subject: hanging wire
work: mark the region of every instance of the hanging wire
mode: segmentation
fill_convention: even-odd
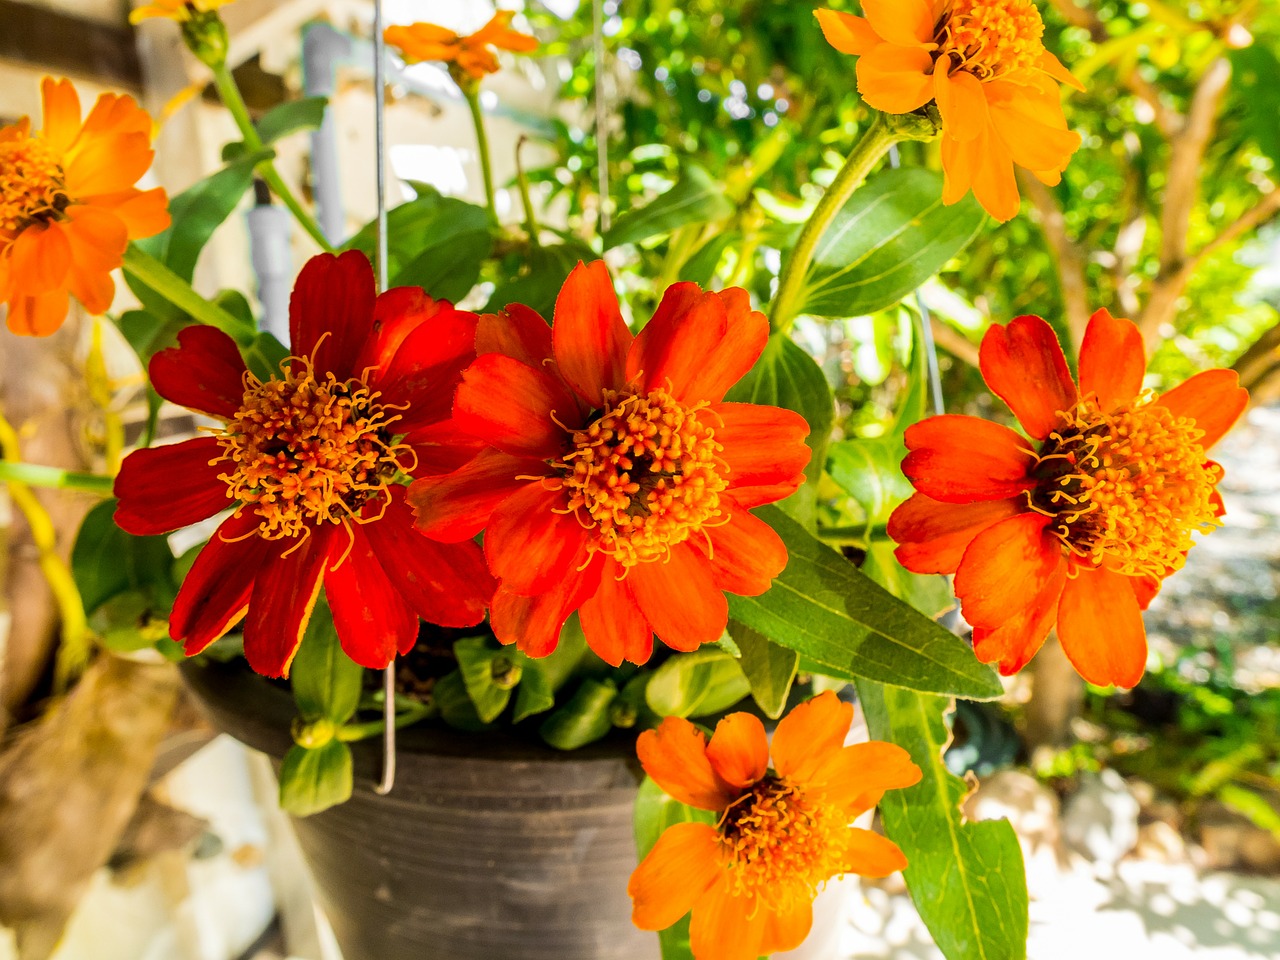
[[[936,346],[933,335],[931,314],[918,289],[915,294],[915,300],[920,318],[920,341],[924,351],[932,401],[935,414],[945,414],[945,407]],[[901,165],[897,145],[890,147],[889,156],[890,167],[896,169]]]
[[[376,172],[376,274],[378,292],[384,291],[388,284],[388,254],[385,157],[386,152],[385,111],[385,41],[383,35],[383,13],[381,0],[374,0],[373,42],[374,64],[374,105]],[[375,789],[378,794],[385,795],[393,789],[396,774],[395,665],[394,660],[384,669],[384,723],[382,768],[381,779]]]
[[[594,95],[594,109],[596,134],[599,205],[598,232],[602,235],[610,228],[609,196],[607,108],[605,100],[603,67],[604,63],[603,0],[593,0],[593,37],[595,90]]]

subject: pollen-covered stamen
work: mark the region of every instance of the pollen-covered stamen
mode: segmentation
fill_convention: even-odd
[[[1062,426],[1043,443],[1033,473],[1039,482],[1028,495],[1031,508],[1055,519],[1048,529],[1077,557],[1126,575],[1163,577],[1182,566],[1194,532],[1219,525],[1213,493],[1222,470],[1208,459],[1200,441],[1204,434],[1191,419],[1176,416],[1147,396],[1110,411],[1102,411],[1091,397],[1082,399],[1070,410],[1061,412]]]
[[[228,484],[228,497],[255,511],[260,520],[259,534],[269,540],[299,536],[319,523],[365,522],[359,511],[370,501],[385,502],[388,484],[403,467],[399,458],[408,448],[392,445],[390,425],[401,417],[398,411],[378,402],[379,395],[358,379],[339,382],[331,372],[319,378],[308,360],[295,358],[282,364],[283,377],[262,382],[250,372],[244,375],[245,390],[240,411],[216,436],[230,469],[219,477]]]
[[[0,143],[0,234],[14,235],[36,222],[59,218],[69,202],[65,189],[65,175],[58,155],[39,139],[27,137]]]
[[[939,46],[938,57],[951,57],[950,69],[970,73],[985,82],[1014,72],[1034,67],[1045,48],[1041,40],[1045,28],[1033,0],[954,0],[948,13],[943,16],[936,35]]]
[[[781,777],[770,775],[757,782],[751,790],[727,809],[718,825],[718,837],[733,896],[765,895],[778,907],[791,898],[804,897],[811,899],[818,885],[847,869],[843,841],[847,835],[848,816],[817,793],[805,790]]]
[[[726,469],[705,404],[688,408],[664,390],[656,389],[646,395],[606,390],[601,412],[588,426],[573,433],[574,450],[553,464],[568,495],[567,510],[576,514],[581,524],[594,530],[593,547],[613,557],[625,567],[665,558],[672,547],[705,528],[724,521],[719,493],[727,487]]]

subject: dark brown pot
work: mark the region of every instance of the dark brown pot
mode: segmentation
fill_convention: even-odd
[[[630,743],[600,744],[567,754],[498,735],[473,735],[420,727],[400,732],[396,788],[386,797],[372,792],[380,764],[377,743],[355,744],[355,792],[349,803],[295,822],[300,843],[313,871],[322,901],[347,960],[652,960],[658,956],[656,935],[634,929],[625,885],[636,863],[631,812],[640,775]],[[217,726],[278,762],[291,744],[289,729],[295,711],[290,695],[239,665],[189,660],[181,668],[189,689]]]

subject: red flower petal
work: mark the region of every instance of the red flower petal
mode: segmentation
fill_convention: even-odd
[[[426,621],[448,627],[466,627],[480,623],[495,587],[478,545],[468,540],[460,543],[438,543],[415,529],[413,512],[400,488],[392,488],[392,498],[382,519],[366,523],[363,529],[388,578],[409,604]]]
[[[226,334],[214,327],[197,324],[185,328],[178,333],[178,346],[163,350],[153,355],[148,368],[152,385],[160,396],[179,405],[222,419],[233,418],[243,402],[245,363],[235,342]]]
[[[476,335],[476,354],[497,353],[503,354],[535,368],[541,368],[544,361],[554,358],[551,327],[537,312],[521,304],[511,304],[497,314],[485,314],[480,317]]]
[[[1020,671],[1040,649],[1054,623],[1060,597],[1067,579],[1067,563],[1062,563],[1040,582],[1035,593],[1027,597],[1004,621],[993,627],[976,626],[973,632],[975,654],[982,663],[997,663],[1000,673],[1007,676]]]
[[[333,372],[339,381],[352,377],[354,363],[372,332],[375,291],[373,271],[368,259],[359,251],[349,251],[337,256],[323,253],[309,260],[297,277],[290,303],[290,348],[295,356],[312,357],[316,372]]]
[[[370,368],[374,368],[365,379],[372,384],[376,384],[381,372],[388,367],[406,338],[422,324],[439,312],[453,309],[447,301],[434,301],[419,287],[397,287],[386,291],[377,297],[374,306],[371,332],[352,368],[356,374],[361,375]]]
[[[280,544],[257,537],[258,518],[247,512],[239,516],[231,516],[221,524],[208,543],[200,552],[178,591],[169,621],[170,636],[183,643],[186,655],[194,655],[222,636],[242,618],[247,610],[253,585],[263,564],[280,552]]]
[[[1129,688],[1137,684],[1145,669],[1147,642],[1139,604],[1129,577],[1102,568],[1092,569],[1077,566],[1078,574],[1067,582],[1059,604],[1057,627],[1063,650],[1080,675],[1088,682],[1100,686],[1114,685]]]
[[[435,476],[451,473],[470,462],[483,450],[489,449],[483,441],[462,430],[450,419],[431,424],[408,432],[401,442],[412,448],[414,462],[410,472],[414,477]]]
[[[551,418],[569,427],[575,426],[578,413],[577,401],[565,385],[547,373],[500,354],[486,354],[478,358],[465,372],[454,403],[454,421],[461,427],[508,454],[546,459],[558,457],[568,448],[569,434]]]
[[[540,480],[527,483],[503,502],[494,512],[485,531],[484,552],[492,573],[502,581],[504,588],[523,594],[533,594],[546,590],[565,577],[572,576],[589,539],[589,532],[581,525],[575,513],[564,513],[565,493],[548,491]]]
[[[408,405],[394,425],[395,432],[406,432],[450,418],[456,389],[461,381],[463,370],[475,359],[474,346],[477,317],[473,314],[448,308],[437,310],[406,337],[388,366],[373,385],[384,394],[380,402]]]
[[[613,666],[619,666],[623,660],[638,664],[645,664],[651,655],[653,644],[653,631],[633,598],[626,579],[619,579],[622,570],[615,561],[605,560],[599,587],[593,596],[586,600],[579,609],[579,619],[588,646],[603,660]]]
[[[1239,376],[1235,371],[1227,369],[1213,369],[1195,375],[1180,385],[1156,398],[1154,403],[1164,407],[1176,416],[1193,419],[1197,427],[1205,432],[1199,443],[1207,450],[1219,441],[1236,422],[1248,404],[1248,392],[1239,386]]]
[[[1086,329],[1079,360],[1080,390],[1083,395],[1094,394],[1102,410],[1111,410],[1134,399],[1141,391],[1146,366],[1145,349],[1142,336],[1136,325],[1128,319],[1115,318],[1105,309],[1100,309],[1092,316]]]
[[[407,498],[416,515],[416,527],[426,535],[443,542],[458,542],[470,539],[480,532],[497,506],[529,482],[529,477],[546,474],[546,465],[540,461],[515,457],[493,449],[485,449],[467,464],[450,474],[419,479],[410,484]]]
[[[325,577],[325,589],[337,633],[343,650],[353,661],[369,669],[383,669],[393,660],[397,652],[407,652],[415,645],[418,629],[418,616],[388,578],[361,525],[351,524],[353,542],[349,553],[336,569],[330,570]]]
[[[728,605],[723,592],[717,585],[707,558],[686,542],[671,547],[668,560],[635,564],[628,574],[629,584],[635,600],[656,634],[665,644],[677,650],[692,651],[704,644],[717,641],[724,632],[728,618]]]
[[[993,325],[984,336],[980,350],[980,367],[985,382],[1010,408],[1028,435],[1036,439],[1045,439],[1061,422],[1058,412],[1070,409],[1077,400],[1077,392],[1057,337],[1048,323],[1036,316],[1019,316],[1005,326]]]
[[[786,566],[788,559],[786,546],[774,530],[766,523],[748,512],[727,495],[722,494],[722,506],[729,514],[729,522],[706,528],[712,547],[709,559],[716,584],[721,589],[741,596],[757,596],[767,591]]]
[[[718,403],[707,409],[723,424],[715,432],[715,438],[723,447],[721,457],[729,466],[729,487],[738,503],[750,507],[780,499],[794,491],[804,482],[804,470],[811,456],[810,448],[803,442],[809,433],[809,426],[802,416],[792,411],[770,406],[745,403]],[[768,491],[754,491],[755,495],[748,494],[745,488],[771,488],[782,495],[760,500]]]
[[[1026,513],[998,522],[978,534],[965,552],[956,574],[954,587],[966,620],[977,627],[993,628],[1024,613],[1049,584],[1064,575],[1066,563],[1059,541],[1046,530],[1052,519],[1036,513]]]
[[[918,491],[935,500],[950,503],[963,503],[1010,498],[1033,486],[1035,482],[1026,476],[1034,461],[1026,440],[1007,427],[973,417],[958,415],[943,415],[930,417],[909,427],[905,435],[907,449],[911,451],[902,463],[902,470]]]
[[[555,356],[561,374],[591,409],[599,407],[604,389],[621,389],[625,384],[626,355],[633,339],[622,317],[608,271],[602,260],[589,264],[579,263],[566,280],[556,301],[553,340]]]
[[[274,542],[285,554],[270,557],[263,563],[253,585],[244,631],[245,657],[254,671],[268,677],[286,677],[311,615],[327,569],[334,556],[337,536],[346,539],[333,525],[313,527],[309,536],[299,544],[297,539]]]
[[[917,493],[895,509],[888,521],[887,534],[901,545],[895,551],[895,556],[904,567],[916,573],[929,574],[950,574],[955,572],[968,545],[978,533],[995,523],[1026,510],[1025,498],[1020,497],[1003,500],[979,501],[967,504],[949,504],[933,500],[921,493]]]
[[[114,484],[114,491],[119,500],[114,521],[127,532],[138,536],[164,534],[205,519],[231,506],[227,484],[218,477],[229,469],[226,463],[211,463],[221,457],[221,447],[214,437],[202,437],[178,443],[137,450],[125,458]]]
[[[490,615],[490,624],[496,637],[503,643],[515,643],[522,652],[534,658],[546,656],[555,650],[566,619],[599,588],[604,557],[598,553],[592,563],[581,573],[565,578],[549,590],[532,597],[523,596],[506,589],[500,585],[493,598]]]

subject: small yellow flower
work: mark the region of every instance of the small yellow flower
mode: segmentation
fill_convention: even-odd
[[[160,18],[169,19],[180,23],[188,21],[196,14],[210,12],[233,1],[231,0],[153,0],[153,2],[133,10],[128,20],[135,25],[149,19]]]

